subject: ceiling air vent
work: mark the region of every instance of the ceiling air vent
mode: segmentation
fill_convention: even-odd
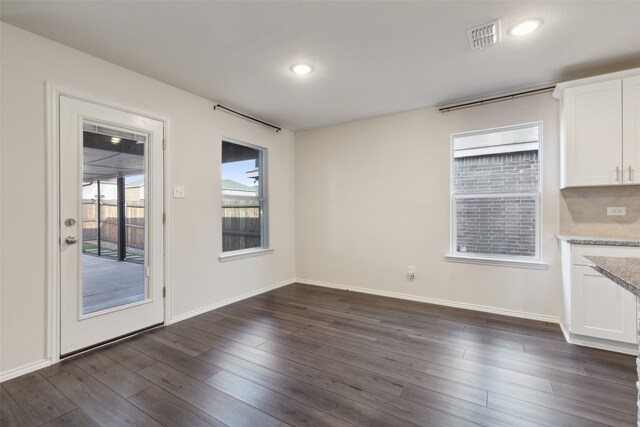
[[[470,43],[471,49],[482,49],[497,44],[500,40],[500,23],[498,19],[496,21],[489,23],[467,30],[468,38]]]

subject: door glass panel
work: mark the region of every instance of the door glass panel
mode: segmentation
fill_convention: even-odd
[[[145,148],[146,136],[111,128],[105,125],[86,122],[83,127],[82,178],[82,311],[85,315],[142,300],[148,296],[145,276],[145,181]]]

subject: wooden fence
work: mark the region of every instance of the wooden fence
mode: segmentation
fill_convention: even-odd
[[[222,207],[222,214],[223,246],[223,251],[230,251],[248,248],[259,247],[261,244],[261,227],[260,210],[259,206],[245,206],[241,207]]]
[[[126,242],[128,247],[143,250],[145,241],[144,224],[144,206],[129,205],[125,207],[126,225]],[[101,203],[101,210],[100,214],[101,220],[101,242],[117,243],[118,224],[117,219],[117,206],[115,201],[106,201]],[[97,229],[98,225],[97,218],[97,202],[83,202],[83,241],[93,241],[97,240],[98,234]]]
[[[261,222],[259,206],[244,206],[240,207],[222,207],[223,251],[230,251],[261,246]],[[144,206],[126,206],[126,238],[127,246],[138,249],[144,250]],[[112,201],[106,201],[101,204],[101,241],[117,244],[117,205]],[[83,241],[97,241],[97,206],[97,202],[85,201],[83,205]]]

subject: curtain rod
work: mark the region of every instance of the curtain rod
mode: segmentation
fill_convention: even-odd
[[[514,93],[481,99],[442,107],[437,109],[442,113],[481,105],[526,96],[532,95],[545,92],[554,91],[556,84],[553,85]]]
[[[272,128],[276,130],[276,132],[280,132],[282,130],[281,128],[274,125],[258,119],[254,117],[250,116],[229,108],[224,106],[220,104],[217,104],[213,106],[213,110],[219,109],[218,108],[237,115],[247,119],[261,124]]]

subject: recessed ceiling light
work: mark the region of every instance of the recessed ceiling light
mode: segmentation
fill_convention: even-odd
[[[518,37],[526,35],[538,29],[542,24],[542,19],[530,19],[519,23],[511,27],[508,32],[509,35]]]
[[[121,142],[121,138],[113,137],[111,139],[111,143],[113,144],[117,144]]]
[[[297,74],[301,75],[305,75],[309,74],[314,71],[314,67],[313,66],[309,64],[299,63],[300,64],[295,64],[290,67],[291,71]]]

